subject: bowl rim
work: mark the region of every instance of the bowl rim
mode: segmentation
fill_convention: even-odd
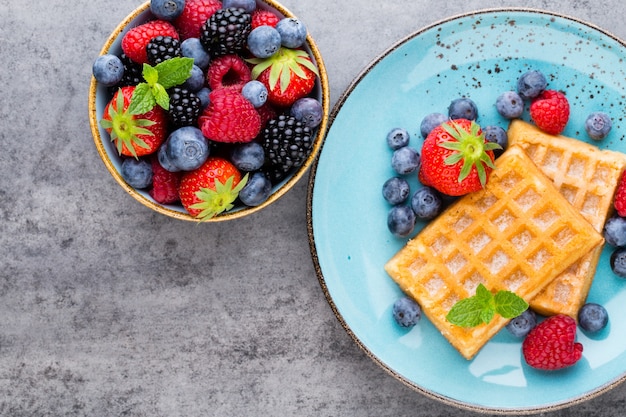
[[[310,154],[304,162],[284,183],[280,184],[264,202],[257,206],[246,206],[236,210],[224,212],[209,219],[202,220],[194,217],[185,211],[178,211],[156,202],[140,193],[123,179],[120,172],[116,169],[108,155],[103,143],[103,139],[100,133],[96,102],[98,83],[92,73],[89,90],[88,110],[90,126],[93,140],[99,155],[109,172],[120,186],[129,194],[143,205],[159,213],[176,219],[194,222],[217,222],[241,218],[261,210],[270,205],[288,192],[304,175],[312,165],[322,147],[327,131],[330,109],[330,91],[327,73],[322,56],[309,31],[306,38],[306,44],[319,71],[318,84],[320,89],[322,109],[325,116],[317,129]],[[149,10],[150,4],[148,0],[127,15],[116,27],[108,37],[100,51],[99,56],[108,53],[113,44],[133,20],[143,13]],[[285,17],[296,17],[293,13],[281,4],[273,0],[257,0],[257,8],[261,4],[273,9]]]

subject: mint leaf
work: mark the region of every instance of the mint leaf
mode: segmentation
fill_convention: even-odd
[[[166,89],[168,89],[185,82],[190,77],[194,62],[193,58],[181,57],[177,57],[161,62],[154,67],[158,73],[158,83],[162,85]]]
[[[522,298],[518,296],[513,292],[501,290],[495,296],[495,309],[498,314],[505,318],[513,318],[518,316],[524,312],[529,306],[527,302]]]
[[[483,323],[484,305],[479,300],[474,297],[470,297],[465,299],[458,301],[447,314],[446,319],[452,324],[463,327],[473,327]]]
[[[157,69],[153,67],[148,64],[144,64],[143,67],[142,75],[148,85],[152,86],[159,82],[159,73]]]
[[[516,317],[525,311],[528,307],[528,303],[523,299],[511,291],[501,290],[494,295],[482,284],[478,285],[475,295],[464,299],[457,302],[448,313],[446,319],[451,323],[463,327],[474,327],[484,323],[490,323],[496,313],[507,319]]]
[[[144,83],[139,83],[136,87],[131,98],[131,101],[128,110],[130,114],[136,115],[143,114],[151,110],[154,106],[156,102],[151,90],[148,84]]]
[[[164,109],[167,110],[169,109],[169,95],[165,89],[162,85],[157,83],[153,86],[152,91],[153,96],[157,104]]]

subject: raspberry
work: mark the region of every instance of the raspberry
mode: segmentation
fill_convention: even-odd
[[[542,130],[548,134],[557,135],[563,131],[568,121],[570,112],[568,100],[563,93],[553,90],[545,90],[534,100],[530,106],[530,115],[535,124]]]
[[[146,48],[151,40],[159,36],[169,36],[177,40],[180,38],[174,26],[169,22],[161,20],[154,20],[130,29],[122,39],[121,46],[124,53],[129,58],[135,62],[140,64],[147,63],[148,61]]]
[[[149,192],[150,196],[157,202],[161,204],[171,204],[179,201],[178,187],[180,183],[181,173],[177,172],[171,172],[164,169],[158,161],[158,157],[155,155],[151,158],[152,172],[153,170],[152,188]]]
[[[524,340],[522,347],[523,355],[528,365],[536,369],[549,370],[555,370],[564,368],[575,364],[582,357],[583,345],[575,342],[577,325],[574,319],[565,315],[559,314],[548,318],[531,330]]]
[[[219,0],[187,0],[182,13],[178,18],[174,20],[174,25],[178,30],[182,41],[189,38],[199,38],[202,25],[206,22],[206,20],[223,6]]]
[[[210,97],[210,103],[199,118],[199,125],[205,137],[217,142],[228,143],[243,143],[252,141],[259,133],[261,129],[261,119],[259,114],[253,106],[241,93],[229,88],[220,88],[211,92]]]
[[[216,90],[224,87],[233,88],[240,92],[245,84],[252,79],[251,72],[245,61],[237,55],[226,55],[214,59],[209,66],[207,73],[207,82],[212,90]]]
[[[252,19],[251,24],[252,29],[261,26],[268,26],[275,27],[280,20],[278,16],[269,10],[257,9],[251,15]]]
[[[616,210],[618,215],[622,217],[626,217],[626,175],[622,175],[615,194],[614,202],[614,206]]]

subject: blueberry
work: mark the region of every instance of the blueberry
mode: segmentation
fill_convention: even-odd
[[[276,29],[279,33],[281,37],[281,42],[284,47],[289,48],[298,48],[304,44],[307,34],[307,29],[302,21],[293,17],[281,19],[276,25]]]
[[[209,155],[209,150],[208,141],[203,135],[200,129],[192,126],[187,126],[175,130],[171,133],[164,144],[166,157],[172,165],[183,171],[190,171],[198,168],[205,162]]]
[[[109,54],[105,54],[100,56],[94,61],[92,69],[93,75],[98,82],[105,86],[113,86],[120,82],[124,74],[124,66],[120,58],[115,55]]]
[[[207,87],[203,87],[198,91],[196,92],[196,96],[200,99],[201,103],[201,107],[203,110],[207,107],[210,102],[210,96],[211,90]]]
[[[257,206],[266,201],[271,193],[272,185],[270,181],[266,176],[266,175],[260,172],[254,172],[249,178],[247,183],[239,193],[239,198],[242,203],[248,206]]]
[[[498,96],[496,102],[496,109],[500,115],[507,119],[512,119],[519,118],[523,114],[524,108],[524,104],[523,100],[517,92],[513,91],[507,91]]]
[[[609,319],[607,310],[601,305],[594,303],[585,303],[578,312],[578,322],[581,328],[587,332],[594,333],[604,328],[607,324]]]
[[[410,140],[410,134],[406,129],[402,128],[395,128],[389,131],[386,138],[388,146],[393,150],[399,149],[408,145]]]
[[[224,0],[222,3],[222,8],[226,9],[227,8],[239,8],[244,9],[248,13],[252,13],[256,8],[256,0]]]
[[[185,6],[185,0],[150,0],[150,10],[154,16],[160,19],[170,21],[175,19],[181,15]]]
[[[419,153],[414,149],[410,147],[406,146],[394,151],[392,157],[392,167],[398,174],[403,175],[416,171],[419,167],[421,159]]]
[[[413,195],[411,201],[411,206],[415,214],[418,219],[429,220],[437,216],[440,212],[443,205],[441,196],[436,190],[430,187],[424,187],[417,190]]]
[[[198,66],[194,64],[192,68],[191,75],[182,85],[183,88],[187,88],[190,91],[195,93],[204,87],[205,81],[205,76],[203,70]]]
[[[259,81],[255,80],[251,80],[244,85],[241,92],[244,97],[256,108],[263,106],[267,100],[268,96],[268,91],[265,85]]]
[[[194,59],[194,64],[203,70],[208,68],[210,61],[210,56],[206,50],[205,50],[200,41],[199,38],[188,38],[183,40],[180,46],[182,56]]]
[[[478,112],[476,104],[472,100],[468,98],[462,97],[463,98],[454,99],[450,104],[448,108],[448,115],[450,119],[461,119],[476,120],[478,116]]]
[[[410,194],[410,185],[405,179],[397,177],[392,177],[383,184],[382,191],[383,196],[386,201],[391,204],[394,205],[405,202]]]
[[[431,113],[424,117],[420,125],[420,132],[423,138],[426,138],[432,130],[448,120],[448,116],[442,113]]]
[[[161,146],[158,150],[157,155],[158,160],[161,166],[166,170],[170,172],[177,172],[181,171],[179,168],[172,163],[166,153],[166,148],[165,146]]]
[[[321,102],[315,99],[309,97],[305,97],[297,100],[292,106],[289,114],[294,117],[311,129],[317,127],[321,122],[323,118],[323,108]]]
[[[612,122],[610,118],[606,113],[602,112],[592,112],[587,118],[585,122],[585,129],[590,138],[596,140],[600,140],[605,138],[609,133],[612,127]]]
[[[396,322],[401,326],[406,328],[415,326],[419,321],[421,317],[421,307],[412,299],[406,296],[398,299],[394,302],[392,309],[392,315]]]
[[[506,131],[501,127],[493,125],[489,125],[482,129],[486,141],[496,143],[501,146],[502,149],[498,149],[494,150],[494,156],[497,157],[501,155],[508,146],[508,135]]]
[[[258,142],[251,142],[237,145],[231,150],[231,161],[236,167],[242,171],[249,172],[255,171],[259,169],[263,166],[265,159],[265,155],[264,148]]]
[[[610,264],[611,268],[616,275],[623,278],[626,278],[626,248],[617,248],[612,252],[610,259]]]
[[[537,324],[536,314],[530,309],[526,309],[523,313],[509,321],[509,322],[506,326],[507,330],[515,337],[521,338],[525,337]]]
[[[122,178],[131,186],[135,188],[141,189],[149,187],[152,183],[153,170],[150,163],[142,159],[128,158],[122,162],[121,171]]]
[[[546,89],[547,85],[547,81],[543,73],[537,70],[530,70],[522,75],[518,80],[517,85],[517,91],[521,98],[525,100],[530,100],[536,97]]]
[[[406,237],[411,234],[415,226],[415,214],[409,206],[397,205],[390,209],[388,214],[387,223],[390,232],[397,237]]]
[[[619,216],[614,216],[609,218],[605,224],[604,231],[604,237],[607,243],[612,246],[617,247],[621,247],[626,246],[626,219]]]
[[[271,26],[263,25],[264,26],[259,26],[252,30],[248,36],[247,43],[249,51],[257,58],[268,58],[275,54],[281,48],[281,36],[277,29]]]

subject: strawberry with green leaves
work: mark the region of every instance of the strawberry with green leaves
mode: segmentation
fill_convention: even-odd
[[[169,97],[167,89],[183,83],[190,75],[194,60],[190,58],[175,58],[163,62],[153,67],[148,64],[143,64],[143,76],[146,81],[134,86],[121,87],[106,106],[100,125],[110,134],[111,140],[115,144],[120,155],[138,157],[154,153],[164,141],[167,135],[167,115],[166,111],[169,107]]]
[[[268,90],[268,102],[277,106],[287,107],[292,105],[295,101],[308,95],[312,90],[319,72],[307,52],[299,49],[293,49],[281,47],[277,52],[268,58],[252,58],[247,61],[255,65],[252,70],[252,77],[263,83]]]
[[[480,127],[476,122],[465,119],[456,119],[445,122],[433,129],[424,142],[421,154],[421,164],[418,176],[421,182],[425,185],[433,187],[442,193],[451,196],[459,196],[482,189],[486,185],[489,176],[494,166],[494,157],[493,150],[501,148],[498,144],[486,141],[483,133]]]
[[[179,195],[182,204],[191,216],[201,220],[207,220],[234,207],[234,203],[247,181],[248,175],[242,178],[241,172],[227,159],[211,155],[199,169],[185,173],[182,177],[179,188]]]

